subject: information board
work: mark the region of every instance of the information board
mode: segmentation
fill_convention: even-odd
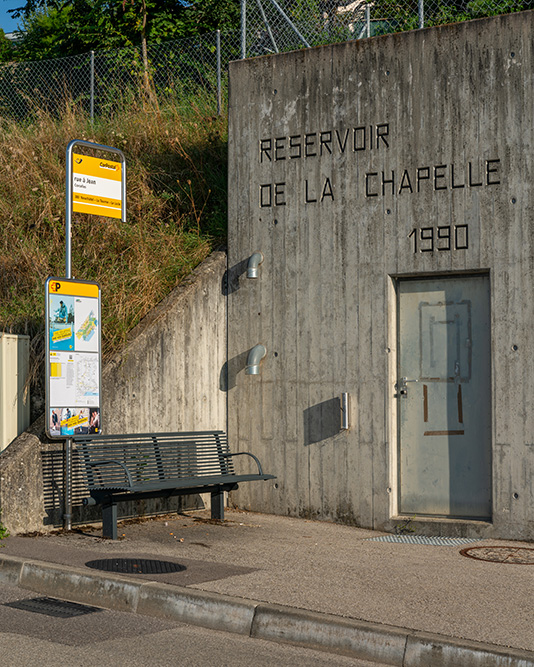
[[[72,202],[73,212],[85,213],[121,219],[123,198],[122,163],[73,153],[72,176]]]
[[[50,438],[68,438],[78,434],[101,433],[101,321],[100,288],[96,283],[52,277],[46,281],[46,368],[47,384],[46,399],[47,433]]]

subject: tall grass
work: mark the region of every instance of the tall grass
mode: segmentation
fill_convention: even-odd
[[[213,115],[193,102],[188,107],[171,105],[160,107],[132,101],[119,112],[91,123],[85,115],[68,102],[59,120],[39,111],[31,123],[23,124],[0,118],[0,331],[29,334],[31,338],[33,417],[42,409],[44,378],[44,285],[48,276],[65,276],[65,154],[68,143],[74,139],[82,139],[119,148],[125,153],[128,177],[127,200],[127,221],[78,214],[74,216],[72,234],[72,275],[81,279],[98,281],[102,289],[102,328],[104,361],[121,348],[130,329],[218,245],[225,241],[226,231],[226,118]]]

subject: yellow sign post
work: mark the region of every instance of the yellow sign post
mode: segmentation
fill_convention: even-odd
[[[71,280],[71,232],[73,212],[117,218],[126,223],[126,169],[125,156],[119,149],[82,140],[73,140],[68,145],[66,155],[66,266],[65,279],[50,278],[47,282],[47,408],[48,432],[51,437],[65,438],[65,455],[64,526],[67,531],[71,529],[72,505],[72,435],[85,432],[100,433],[100,387],[101,383],[100,320],[100,291],[97,285]],[[111,154],[115,159],[93,157],[78,152],[83,147],[101,154]]]

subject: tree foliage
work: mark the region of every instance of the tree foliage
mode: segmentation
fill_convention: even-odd
[[[26,0],[26,4],[11,12],[15,18],[21,19],[24,37],[16,47],[15,60],[39,60],[74,55],[92,50],[110,49],[141,44],[144,40],[154,43],[200,34],[218,29],[233,30],[239,26],[240,0],[137,0]],[[0,39],[0,59],[4,61],[8,59],[3,57]]]
[[[7,62],[13,58],[13,46],[10,40],[7,39],[3,30],[0,28],[0,62]]]

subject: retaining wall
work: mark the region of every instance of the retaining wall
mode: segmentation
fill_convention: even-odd
[[[226,398],[224,377],[226,350],[226,300],[225,289],[226,253],[216,251],[208,258],[131,332],[127,346],[105,368],[103,374],[103,426],[106,433],[226,429]],[[63,444],[46,440],[43,416],[26,432],[12,442],[0,455],[0,493],[1,521],[12,534],[43,530],[62,525],[63,505]],[[181,507],[203,506],[199,496],[119,504],[119,515],[124,517],[175,510]],[[83,508],[80,501],[86,494],[81,477],[75,472],[73,483],[73,522],[86,522],[100,517],[99,508]]]

